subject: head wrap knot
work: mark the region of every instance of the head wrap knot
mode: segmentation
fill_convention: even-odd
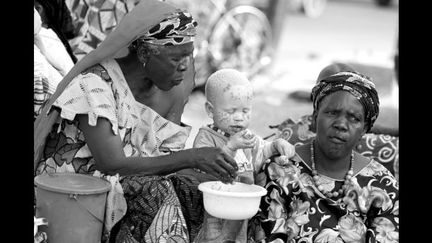
[[[365,114],[365,122],[367,127],[367,131],[370,131],[379,114],[379,98],[374,84],[368,76],[352,71],[348,71],[346,72],[339,72],[335,74],[318,81],[312,90],[311,96],[313,104],[314,112],[317,112],[320,103],[324,97],[334,92],[343,90],[352,94],[363,106]]]

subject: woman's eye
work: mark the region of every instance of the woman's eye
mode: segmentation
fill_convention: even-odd
[[[350,119],[351,121],[356,122],[360,122],[360,119],[354,116],[351,116]]]

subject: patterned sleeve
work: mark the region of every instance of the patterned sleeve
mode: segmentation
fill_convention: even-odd
[[[45,102],[51,97],[52,93],[49,92],[48,85],[48,81],[46,77],[40,76],[36,76],[35,74],[34,79],[34,118],[36,118],[40,113]]]
[[[118,119],[116,113],[116,103],[110,84],[97,75],[92,73],[87,73],[85,74],[81,74],[74,78],[65,90],[58,98],[53,105],[61,108],[60,117],[73,121],[77,114],[87,114],[89,118],[89,125],[94,126],[97,124],[97,118],[103,117],[111,121],[113,133],[117,135],[118,131]]]
[[[364,168],[355,178],[352,185],[345,194],[343,200],[348,210],[356,213],[363,218],[364,225],[366,230],[366,242],[399,242],[399,186],[397,181],[393,175],[382,165],[378,162],[372,161],[368,166]]]
[[[366,237],[368,238],[365,242],[374,242],[373,238],[377,242],[399,242],[399,204],[398,181],[388,172],[378,176],[375,180],[371,182],[369,187],[367,187],[368,191],[368,196],[366,202],[371,205],[367,214],[368,230]]]

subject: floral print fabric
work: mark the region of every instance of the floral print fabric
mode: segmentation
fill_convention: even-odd
[[[255,218],[255,222],[259,221],[260,225],[253,230],[262,231],[260,235],[266,235],[266,242],[315,242],[319,243],[336,242],[399,242],[399,204],[398,183],[388,170],[379,163],[373,160],[364,168],[356,174],[352,185],[348,187],[345,193],[335,198],[329,199],[322,195],[313,182],[311,168],[297,155],[291,159],[292,164],[282,166],[273,162],[267,165],[265,169],[268,180],[266,186],[268,193],[261,200],[261,210]],[[326,192],[342,187],[343,180],[335,180],[321,175],[321,184]],[[259,231],[254,234],[259,235]]]

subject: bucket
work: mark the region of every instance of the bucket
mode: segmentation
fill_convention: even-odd
[[[107,193],[110,189],[111,185],[107,180],[89,175],[66,173],[54,173],[50,174],[44,174],[36,176],[34,180],[36,187],[36,217],[41,217],[46,219],[48,223],[48,227],[41,227],[41,230],[47,233],[49,243],[92,243],[101,242]]]

